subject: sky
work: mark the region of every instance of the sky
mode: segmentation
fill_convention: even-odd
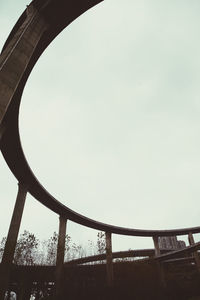
[[[198,0],[106,0],[78,18],[59,35],[42,55],[31,74],[24,91],[21,104],[19,121],[21,141],[27,159],[31,168],[44,187],[61,202],[72,209],[91,218],[110,224],[134,228],[149,229],[168,229],[195,226],[199,226],[200,205],[199,201],[200,195],[199,177],[200,173],[200,91],[199,87],[200,69],[200,44],[199,40],[200,30],[199,8],[200,4]],[[41,239],[49,237],[53,232],[58,230],[58,216],[28,195],[20,231],[26,229],[34,233]],[[0,154],[1,201],[0,220],[0,236],[6,236],[17,192],[17,182]],[[0,47],[2,47],[11,29],[29,1],[0,0]],[[113,250],[124,250],[138,248],[152,247],[153,243],[150,238],[136,238],[113,235]],[[90,239],[95,240],[97,232],[68,221],[67,231],[74,241],[82,243]],[[195,234],[195,240],[199,240],[200,236]]]

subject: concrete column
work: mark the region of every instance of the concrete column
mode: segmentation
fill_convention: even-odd
[[[154,236],[153,239],[155,251],[155,256],[159,256],[160,254],[160,250],[158,240],[158,236]]]
[[[55,299],[62,299],[62,288],[63,290],[62,282],[64,261],[65,249],[65,244],[66,230],[66,226],[67,220],[65,217],[61,216],[60,215],[59,222],[59,234],[58,238],[57,255],[56,263],[55,282]]]
[[[27,185],[20,183],[18,185],[18,193],[13,213],[11,221],[7,238],[3,255],[2,260],[1,273],[2,271],[0,278],[0,300],[4,300],[4,296],[7,289],[9,285],[10,271],[11,271],[13,259],[19,231],[20,226],[26,197],[27,193],[28,190]]]
[[[196,250],[193,254],[197,268],[200,273],[200,259],[197,251]],[[188,235],[188,239],[190,246],[194,245],[195,243],[194,238],[192,233],[190,232]]]
[[[111,236],[111,232],[106,232],[106,260],[107,278],[107,283],[108,287],[112,287],[114,283],[113,269],[112,252],[112,245]]]
[[[166,287],[166,283],[165,279],[164,270],[163,266],[161,262],[156,262],[156,267],[158,271],[157,270],[160,280],[161,284],[163,287],[164,288]],[[158,239],[158,236],[153,236],[153,239],[155,251],[155,257],[159,256],[161,254],[160,251]]]

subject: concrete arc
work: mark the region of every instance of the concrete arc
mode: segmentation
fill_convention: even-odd
[[[10,169],[19,182],[28,184],[31,195],[47,207],[56,213],[63,216],[72,221],[85,226],[99,230],[123,235],[152,237],[150,236],[167,236],[188,234],[189,232],[196,233],[200,233],[200,227],[187,228],[171,230],[147,230],[126,228],[110,225],[90,219],[70,209],[57,200],[42,186],[33,173],[26,159],[21,145],[18,125],[19,109],[22,93],[27,80],[32,70],[38,59],[51,42],[62,30],[83,13],[104,0],[33,0],[21,16],[11,32],[4,46],[0,59],[0,67],[2,66],[0,73],[3,77],[10,68],[6,69],[12,54],[14,55],[21,42],[22,48],[28,38],[25,39],[25,32],[29,36],[35,35],[38,39],[33,42],[33,50],[28,55],[27,62],[20,74],[20,78],[19,82],[12,82],[16,85],[2,112],[2,121],[0,120],[0,124],[5,129],[0,140],[0,145],[2,153]],[[1,99],[0,101],[0,114],[1,112]],[[26,20],[30,17],[29,22]],[[33,34],[31,35],[31,29]]]

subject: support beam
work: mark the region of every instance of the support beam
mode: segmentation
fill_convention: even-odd
[[[200,258],[197,251],[196,250],[193,254],[197,268],[200,273]],[[194,238],[192,233],[190,232],[188,235],[188,239],[189,243],[191,246],[195,244]]]
[[[65,246],[66,228],[67,220],[65,217],[61,216],[60,215],[59,222],[59,234],[58,238],[57,255],[56,263],[55,282],[55,299],[62,299],[62,291],[63,287],[62,283],[64,260],[65,250]]]
[[[106,232],[106,258],[107,278],[107,283],[108,287],[112,287],[114,283],[113,269],[112,252],[112,245],[111,236],[111,232]]]
[[[155,251],[155,256],[159,256],[160,254],[160,250],[158,240],[158,236],[153,236],[153,239]]]
[[[164,288],[166,287],[166,283],[165,279],[164,270],[162,262],[156,262],[156,266],[158,271],[158,273],[160,280],[161,284],[163,287]],[[159,236],[153,236],[153,239],[155,251],[155,256],[159,256],[161,254],[159,246],[158,237]]]
[[[1,268],[0,281],[0,300],[4,300],[4,296],[7,289],[8,289],[10,276],[14,254],[18,236],[20,226],[26,197],[28,189],[27,185],[26,185],[22,183],[18,183],[18,193],[13,213],[11,221],[7,238],[3,255],[2,260]]]

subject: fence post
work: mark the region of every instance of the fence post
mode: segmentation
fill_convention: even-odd
[[[106,232],[106,261],[107,277],[107,283],[108,287],[112,287],[114,282],[113,272],[113,268],[112,253],[112,247],[111,232]]]
[[[200,259],[197,251],[196,250],[193,254],[197,268],[200,273]],[[190,246],[194,245],[195,243],[194,238],[192,233],[190,232],[188,235],[188,239]]]
[[[16,201],[11,221],[8,233],[4,251],[2,259],[1,267],[0,286],[0,300],[4,300],[5,293],[9,286],[10,276],[14,255],[16,245],[20,226],[24,208],[25,202],[26,197],[28,189],[27,185],[22,183],[18,183],[18,192]]]

